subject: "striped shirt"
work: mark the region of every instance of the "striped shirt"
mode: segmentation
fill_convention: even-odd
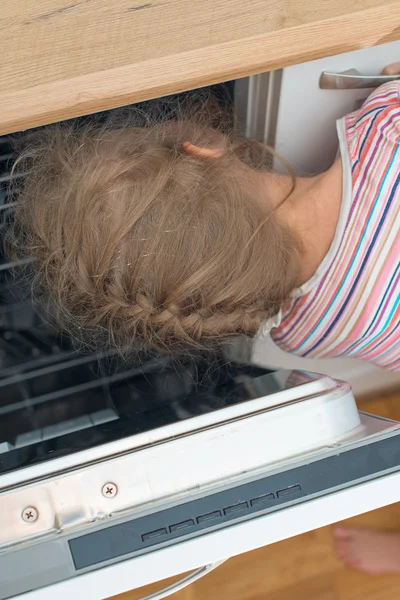
[[[390,370],[400,370],[400,149],[400,82],[391,82],[380,87],[369,97],[360,110],[338,121],[337,126],[343,169],[343,190],[341,210],[337,228],[331,248],[314,276],[304,285],[293,293],[290,301],[283,311],[280,324],[272,332],[272,338],[282,349],[300,356],[312,358],[351,357],[369,361]]]

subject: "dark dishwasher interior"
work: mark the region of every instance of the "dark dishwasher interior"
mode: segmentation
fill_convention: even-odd
[[[161,357],[140,353],[129,361],[123,361],[113,352],[86,355],[76,351],[70,341],[51,329],[31,305],[28,285],[22,279],[13,277],[15,264],[9,263],[2,252],[0,263],[0,473],[65,455],[241,402],[252,397],[247,388],[238,381],[267,373],[254,367],[236,366],[217,356],[207,360],[194,357]],[[1,137],[0,142],[0,227],[3,233],[16,203],[8,190],[14,156],[10,137]],[[233,84],[229,83],[211,88],[217,102],[228,110],[232,110]],[[160,100],[162,108],[151,103],[143,103],[143,110],[155,113],[175,110],[176,103],[187,101],[188,93],[177,97]],[[81,118],[103,120],[111,113],[118,117],[117,111]]]

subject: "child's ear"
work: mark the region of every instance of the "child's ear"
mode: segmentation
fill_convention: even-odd
[[[218,158],[222,157],[224,153],[223,149],[217,148],[210,148],[200,147],[193,144],[189,142],[183,142],[183,149],[187,154],[200,157],[209,158]]]

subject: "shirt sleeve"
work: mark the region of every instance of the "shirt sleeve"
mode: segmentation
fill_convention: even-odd
[[[400,104],[400,79],[382,85],[372,92],[360,109],[360,116],[371,111],[384,109],[388,107],[395,106]]]
[[[388,83],[384,84],[372,92],[359,110],[348,115],[345,118],[348,145],[351,159],[357,163],[363,158],[362,154],[366,151],[375,137],[380,136],[381,140],[393,144],[398,144],[400,136],[400,80],[396,80]]]

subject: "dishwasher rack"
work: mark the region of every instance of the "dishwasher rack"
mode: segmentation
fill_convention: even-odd
[[[136,423],[140,421],[143,426],[153,428],[174,420],[181,420],[219,407],[219,397],[210,390],[215,384],[213,377],[218,372],[217,379],[233,381],[233,375],[222,365],[240,357],[242,363],[248,348],[240,344],[230,344],[215,355],[199,356],[160,356],[146,348],[134,349],[128,359],[123,359],[117,349],[87,355],[77,350],[70,340],[53,329],[47,322],[45,313],[35,310],[30,298],[29,276],[30,260],[9,261],[0,243],[0,474],[18,467],[27,466],[40,460],[46,460],[138,433]],[[100,126],[105,122],[115,126],[125,124],[140,126],[172,118],[193,107],[193,102],[205,105],[211,100],[210,108],[218,107],[215,113],[211,112],[213,126],[222,129],[234,125],[234,82],[228,82],[211,88],[160,99],[76,119],[74,123],[79,127],[94,123]],[[11,171],[16,157],[11,136],[0,137],[0,240],[4,234],[17,203],[14,185],[25,174]],[[206,397],[199,403],[199,394],[208,386]],[[14,277],[25,269],[28,277]],[[21,145],[18,132],[16,142]],[[179,399],[185,399],[182,406]]]
[[[29,267],[29,261],[9,262],[2,247],[0,252],[0,453],[70,433],[118,419],[118,412],[115,408],[109,387],[127,381],[133,376],[163,362],[154,359],[147,365],[148,353],[138,353],[134,361],[122,361],[115,350],[88,355],[81,353],[75,349],[70,341],[51,328],[35,309],[30,300],[29,285],[21,278],[14,278],[15,267]],[[16,203],[10,192],[11,171],[15,156],[9,137],[0,137],[0,236],[3,234]]]

